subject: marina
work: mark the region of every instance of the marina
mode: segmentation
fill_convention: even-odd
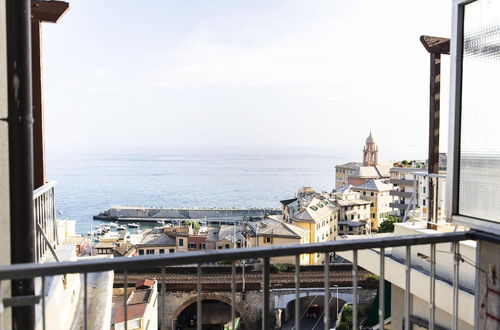
[[[255,218],[261,218],[270,215],[276,215],[281,214],[281,210],[277,208],[152,208],[121,206],[112,206],[111,208],[93,216],[93,220],[109,221],[117,223],[126,221],[129,228],[139,228],[139,223],[146,222],[159,223],[163,224],[180,222],[184,220],[195,220],[203,223],[212,224],[233,224],[238,222]]]

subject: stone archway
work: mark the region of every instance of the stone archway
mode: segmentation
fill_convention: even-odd
[[[191,305],[197,302],[198,299],[196,295],[194,295],[184,301],[175,311],[172,315],[170,320],[170,324],[172,325],[177,322],[178,318],[183,311]],[[202,301],[212,300],[219,301],[231,306],[232,302],[229,298],[219,294],[211,293],[203,293],[202,296]],[[236,312],[240,315],[245,325],[250,324],[248,319],[244,312],[242,306],[236,302],[235,308]]]

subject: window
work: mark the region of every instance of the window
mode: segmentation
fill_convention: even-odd
[[[178,245],[180,246],[184,246],[184,242],[183,239],[179,239],[178,241]]]
[[[423,186],[423,191],[424,195],[426,192],[426,188],[427,187]]]
[[[241,248],[241,242],[237,242],[237,248]]]
[[[372,213],[372,218],[375,219],[376,218],[376,214],[374,213]]]
[[[500,100],[498,96],[498,86],[500,82],[500,73],[498,63],[500,58],[499,41],[500,22],[498,16],[500,5],[499,1],[476,0],[478,1],[453,1],[453,27],[452,35],[456,41],[455,46],[451,50],[451,77],[456,78],[451,81],[450,115],[455,125],[450,127],[449,139],[453,147],[449,150],[453,166],[447,166],[448,178],[452,180],[451,191],[446,192],[451,198],[451,207],[447,207],[453,222],[484,231],[500,234],[500,205],[497,201],[500,191],[500,177],[492,174],[498,172],[500,155],[500,130],[498,130]]]
[[[374,192],[371,192],[370,195],[373,196],[374,196]]]
[[[360,214],[359,215],[358,213],[357,218],[360,219]]]
[[[150,255],[155,254],[155,250],[153,249],[147,249],[146,252],[147,255]]]
[[[200,243],[200,249],[206,249],[206,243]]]
[[[265,239],[266,243],[271,243],[272,239],[271,241],[271,237],[266,237]]]
[[[169,249],[169,253],[174,253],[175,251],[175,249]]]
[[[196,249],[196,243],[188,243],[188,248],[192,249]]]
[[[160,254],[164,254],[165,253],[165,249],[159,249],[159,252]]]
[[[351,220],[354,220],[354,215],[351,215]]]
[[[223,246],[221,245],[217,247],[219,248],[217,249],[223,249]]]
[[[364,205],[364,209],[366,209],[367,205]]]
[[[353,227],[349,226],[349,227],[348,231],[351,232],[353,231]]]
[[[230,247],[230,245],[229,244],[225,244],[225,249],[229,249]]]
[[[500,211],[500,205],[497,201],[500,194],[500,177],[496,174],[500,165],[500,131],[497,126],[500,120],[498,90],[500,82],[500,72],[498,64],[500,59],[499,40],[500,23],[498,16],[500,5],[498,1],[488,1],[480,0],[463,5],[463,40],[457,41],[463,45],[463,55],[457,58],[457,68],[461,64],[462,68],[461,83],[457,81],[457,94],[461,93],[461,98],[455,106],[456,112],[455,120],[459,122],[459,131],[453,132],[458,145],[458,155],[454,155],[454,162],[459,164],[458,173],[453,172],[453,177],[458,179],[454,184],[454,196],[458,195],[454,201],[454,214],[470,217],[467,221],[489,226],[488,222],[497,223],[493,227],[500,231],[500,219],[498,215]]]
[[[426,206],[426,201],[427,200],[423,199],[423,206]]]
[[[144,255],[144,250],[143,249],[139,249],[139,255]]]

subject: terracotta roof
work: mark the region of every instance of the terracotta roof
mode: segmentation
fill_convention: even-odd
[[[154,286],[155,281],[153,280],[147,279],[143,279],[145,280],[140,280],[135,283],[135,288],[138,289],[150,288],[153,286]]]
[[[141,318],[144,316],[145,311],[148,304],[146,303],[140,303],[142,304],[127,305],[127,317],[128,321],[136,319]],[[120,306],[116,306],[114,313],[113,322],[113,324],[122,323],[125,321],[124,312],[124,306],[122,305]]]

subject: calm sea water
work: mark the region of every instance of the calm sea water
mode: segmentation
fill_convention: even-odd
[[[334,186],[334,165],[345,160],[335,156],[305,155],[116,155],[111,156],[83,155],[58,155],[47,158],[47,178],[58,182],[56,189],[57,209],[62,212],[61,218],[68,218],[77,220],[77,232],[86,233],[93,224],[92,216],[114,205],[177,207],[279,207],[279,200],[292,197],[301,186],[311,186],[320,191],[330,191]]]

